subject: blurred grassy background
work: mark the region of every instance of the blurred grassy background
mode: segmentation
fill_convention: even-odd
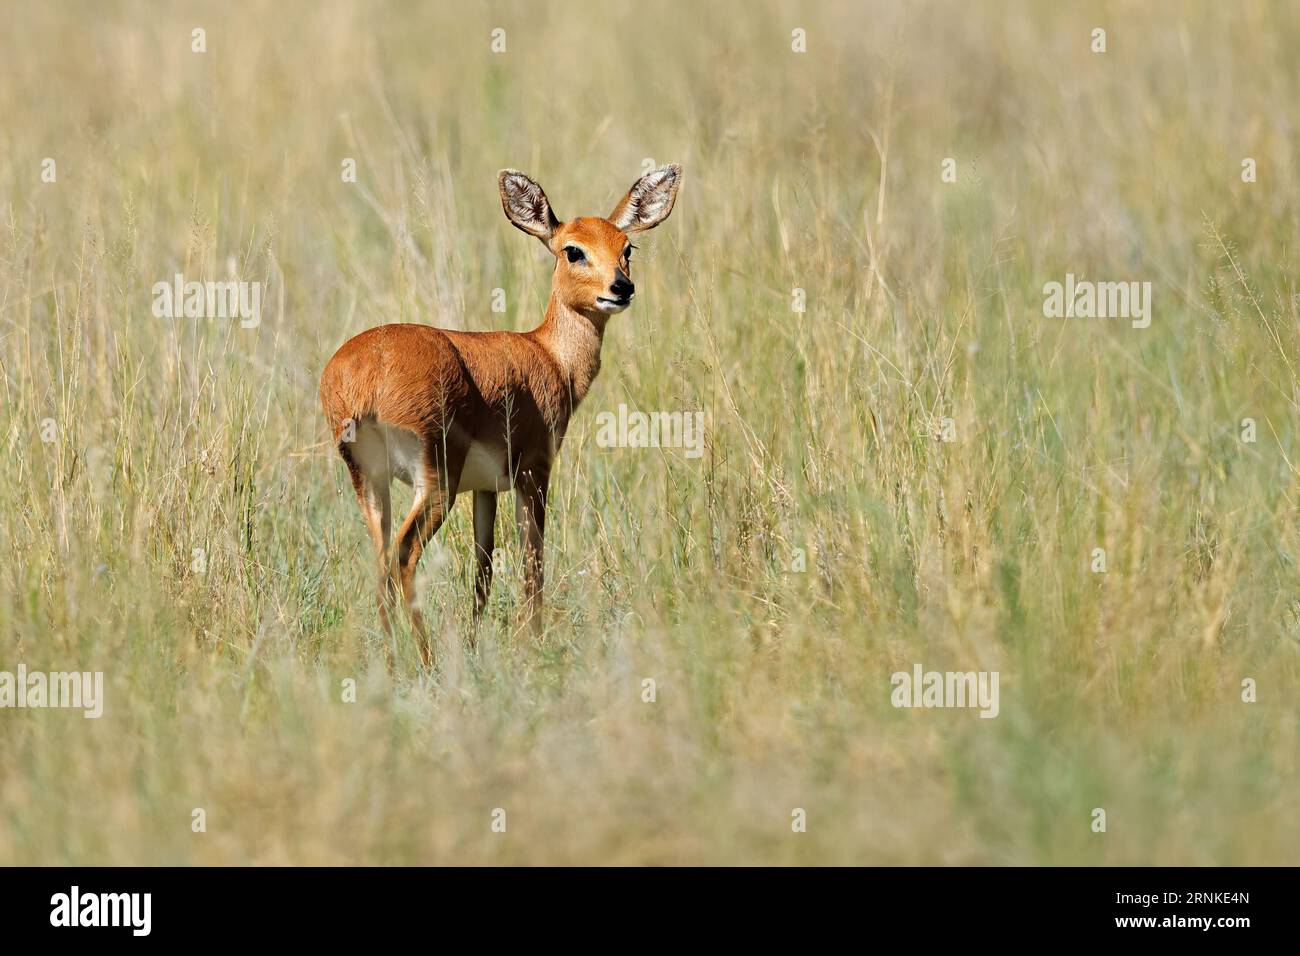
[[[1300,847],[1300,599],[1297,595],[1297,178],[1300,7],[1279,3],[638,3],[605,4],[12,3],[0,39],[0,427],[7,459],[0,511],[0,668],[104,670],[108,697],[100,721],[61,711],[0,710],[0,863],[561,863],[1294,864]],[[461,502],[420,569],[424,602],[442,637],[438,669],[423,673],[407,634],[390,675],[372,601],[369,547],[342,464],[326,445],[315,386],[326,358],[351,334],[389,321],[525,330],[541,319],[550,260],[502,218],[494,175],[508,165],[538,177],[561,216],[607,213],[647,160],[684,163],[686,181],[672,219],[639,243],[636,306],[610,323],[602,374],[573,424],[552,485],[545,643],[517,632],[518,565],[511,508],[499,520],[507,557],[477,650],[468,650],[470,509]],[[153,318],[151,286],[174,275],[269,282],[261,325]],[[892,709],[888,675],[919,662],[928,669],[1000,671],[1002,715]],[[618,407],[706,411],[707,454],[595,447],[595,413]],[[1044,318],[1042,285],[1066,276],[1154,283],[1154,322]],[[1107,549],[1108,573],[1089,573],[1093,548]],[[1091,808],[1107,809],[1108,832],[1091,832]],[[1090,51],[1092,28],[1107,29],[1107,53]],[[507,833],[490,832],[492,809],[507,810]],[[1258,182],[1241,182],[1242,158],[1257,160]],[[807,810],[808,832],[791,833],[793,808]],[[508,313],[491,312],[492,289],[506,289]],[[943,158],[956,159],[957,183],[940,182]],[[1258,703],[1241,702],[1245,677],[1258,681]],[[191,833],[192,809],[207,811],[207,833]],[[190,52],[193,28],[206,30],[207,53]],[[357,160],[358,183],[340,182],[346,157]],[[41,182],[43,158],[56,159],[57,183]]]

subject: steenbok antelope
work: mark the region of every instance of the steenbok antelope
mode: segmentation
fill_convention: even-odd
[[[508,169],[499,173],[499,191],[506,217],[520,230],[540,240],[556,259],[549,302],[541,325],[528,333],[453,331],[416,324],[389,324],[356,335],[339,349],[324,368],[319,393],[331,433],[348,470],[377,555],[380,619],[389,630],[389,610],[399,586],[420,642],[421,658],[429,664],[428,638],[414,593],[414,571],[426,543],[439,530],[459,491],[473,491],[476,571],[474,617],[481,615],[491,585],[497,493],[513,488],[523,550],[527,616],[539,631],[546,499],[551,469],[574,410],[586,395],[598,371],[607,318],[628,308],[633,297],[628,236],[658,226],[672,210],[681,180],[681,167],[669,164],[640,178],[607,218],[583,217],[560,223],[540,185],[524,174]],[[415,498],[390,550],[390,484],[393,477],[413,486]]]

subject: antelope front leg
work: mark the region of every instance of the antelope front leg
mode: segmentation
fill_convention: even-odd
[[[525,613],[529,624],[535,635],[540,637],[542,632],[541,595],[544,578],[543,563],[546,496],[549,475],[534,472],[528,472],[520,476],[516,490],[516,508],[523,554],[525,581]]]
[[[492,491],[474,491],[474,528],[476,563],[474,619],[476,624],[482,614],[489,595],[493,575],[492,556],[494,548],[494,530],[497,507],[497,493]]]

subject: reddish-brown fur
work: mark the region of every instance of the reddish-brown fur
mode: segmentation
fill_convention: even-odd
[[[630,305],[631,293],[612,295],[616,289],[631,289],[627,234],[654,227],[670,213],[680,181],[680,168],[671,165],[641,178],[608,218],[581,217],[562,224],[556,220],[540,187],[522,174],[503,170],[499,182],[505,214],[518,228],[540,239],[557,258],[550,298],[542,325],[529,332],[462,332],[414,324],[385,325],[359,334],[340,347],[323,371],[320,398],[333,437],[349,472],[378,557],[380,619],[388,627],[388,606],[399,585],[420,639],[423,660],[430,661],[422,619],[414,604],[414,572],[421,553],[454,502],[472,445],[478,455],[499,456],[515,492],[525,557],[525,590],[531,621],[539,627],[546,492],[553,463],[573,413],[598,373],[605,325],[611,315]],[[422,442],[423,474],[412,479],[418,497],[397,534],[395,552],[388,553],[388,471],[366,466],[347,439],[350,430],[380,426],[409,430]],[[476,587],[475,615],[480,614],[490,589],[496,489],[475,489]],[[579,248],[584,260],[570,263],[566,249]]]

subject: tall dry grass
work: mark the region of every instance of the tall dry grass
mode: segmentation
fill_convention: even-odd
[[[1298,775],[1297,266],[1300,10],[1288,3],[1038,3],[188,4],[10,4],[0,36],[0,428],[7,462],[0,499],[0,668],[104,670],[108,696],[99,721],[56,710],[0,710],[0,863],[762,863],[1293,864],[1300,846]],[[509,508],[497,528],[507,550],[478,649],[468,649],[470,511],[461,502],[423,564],[420,585],[442,641],[439,667],[424,673],[405,633],[391,675],[371,600],[369,544],[315,404],[319,369],[346,337],[385,321],[522,330],[539,321],[550,277],[546,254],[505,223],[494,188],[500,166],[534,173],[562,216],[606,212],[648,159],[683,162],[687,179],[672,219],[640,244],[637,305],[610,325],[602,374],[571,430],[555,476],[547,550],[549,626],[540,647],[516,629],[520,577]],[[268,282],[262,325],[153,318],[151,286],[176,274]],[[595,414],[619,405],[707,413],[707,454],[596,447]],[[913,667],[1000,672],[1001,715],[891,708],[889,674]],[[1154,322],[1044,319],[1042,285],[1067,275],[1154,283]],[[940,182],[942,158],[957,159],[958,182]],[[357,160],[358,183],[340,182],[343,158]],[[1107,53],[1089,50],[1095,26],[1107,28]],[[1241,182],[1242,158],[1257,160],[1258,182]],[[206,29],[207,53],[191,53],[192,28]],[[793,28],[807,30],[808,53],[791,52]],[[40,181],[43,158],[57,160],[57,183]],[[1258,442],[1241,441],[1241,419],[1257,421]],[[492,289],[505,289],[508,313],[491,312]],[[807,811],[807,833],[791,832],[792,809]]]

